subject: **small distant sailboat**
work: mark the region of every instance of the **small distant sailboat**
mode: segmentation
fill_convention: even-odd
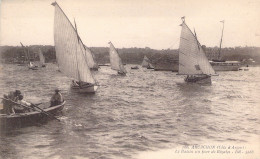
[[[35,63],[30,61],[28,65],[28,68],[33,70],[37,70],[38,69],[36,65],[34,64]]]
[[[144,67],[148,69],[154,69],[154,67],[151,63],[149,59],[148,60],[147,56],[144,56],[141,66],[142,64],[142,67]]]
[[[33,70],[37,70],[38,68],[36,67],[39,67],[35,65],[34,62],[31,61],[30,56],[29,50],[27,48],[27,52],[25,47],[20,41],[21,46],[24,48],[24,52],[26,57],[26,59],[28,63],[28,68]]]
[[[196,34],[195,32],[195,36],[186,24],[184,17],[182,17],[183,23],[181,24],[182,28],[180,39],[179,52],[179,66],[178,75],[188,75],[185,79],[186,82],[209,84],[211,83],[211,76],[216,74],[214,70],[210,64],[198,40],[197,39]]]
[[[39,53],[40,63],[41,68],[42,67],[46,67],[45,62],[45,57],[44,57],[42,52],[40,48],[39,47],[38,55]]]
[[[88,51],[82,42],[78,34],[77,29],[75,23],[75,29],[63,11],[57,3],[57,2],[51,3],[55,7],[54,30],[54,40],[55,44],[56,56],[58,64],[60,71],[67,75],[69,77],[73,78],[71,88],[81,93],[94,93],[98,87],[94,78],[90,70],[90,66],[94,65],[93,60],[89,58],[89,53]]]
[[[127,73],[125,68],[124,67],[121,59],[117,51],[114,46],[111,42],[107,43],[110,44],[110,52],[109,50],[110,56],[110,64],[112,69],[118,71],[118,74],[122,75],[126,75],[126,73]]]

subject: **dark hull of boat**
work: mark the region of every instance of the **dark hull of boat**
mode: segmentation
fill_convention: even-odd
[[[25,66],[29,64],[27,64],[19,64],[16,66]]]
[[[75,83],[72,82],[71,84],[71,88],[75,91],[79,93],[95,93],[97,89],[98,86],[97,86],[93,84],[84,84],[80,86],[75,84]]]
[[[190,83],[206,84],[211,84],[211,76],[205,75],[201,76],[194,76],[190,77],[192,76],[188,76],[185,78],[185,82]]]
[[[100,64],[97,66],[110,66],[110,64]]]
[[[99,68],[90,68],[91,71],[98,71]]]
[[[131,69],[139,69],[139,67],[137,66],[133,66],[135,67],[131,67]]]
[[[38,70],[38,67],[34,66],[36,67],[29,67],[29,69],[34,70]]]
[[[25,113],[17,113],[12,115],[0,114],[0,129],[2,130],[6,130],[14,128],[19,128],[28,126],[37,125],[45,123],[50,120],[51,120],[55,119],[51,116],[54,115],[58,115],[62,110],[65,104],[65,100],[61,105],[59,105],[43,109],[46,112],[52,115],[47,115],[43,113],[40,112],[40,110],[38,111],[29,112]],[[37,109],[36,107],[35,109]]]
[[[238,71],[240,66],[212,66],[214,70],[218,72],[219,71]]]
[[[127,73],[123,72],[118,71],[118,75],[125,76],[127,75],[125,74]]]
[[[147,69],[154,69],[154,67],[152,67],[148,66]]]

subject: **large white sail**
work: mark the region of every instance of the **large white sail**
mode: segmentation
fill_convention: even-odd
[[[55,1],[52,5],[54,5],[55,9],[54,28],[54,40],[55,44],[56,56],[59,66],[61,72],[63,72],[68,76],[77,80],[80,81],[91,83],[95,83],[95,81],[91,73],[85,57],[85,52],[86,54],[85,48],[77,33],[77,32],[67,17],[59,6]]]
[[[39,52],[38,52],[40,60],[40,64],[43,65],[45,64],[45,57],[44,57],[42,52],[40,48],[39,47]]]
[[[214,75],[216,74],[214,70],[210,64],[203,50],[196,37],[191,31],[184,21],[183,22],[181,26],[182,26],[179,49],[179,74],[188,75],[204,74],[209,75]]]
[[[110,52],[109,50],[110,56],[110,64],[112,69],[126,73],[126,71],[123,65],[120,57],[117,51],[111,42],[109,42],[110,46]]]

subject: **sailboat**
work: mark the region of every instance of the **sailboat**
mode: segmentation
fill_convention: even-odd
[[[28,68],[34,70],[38,70],[38,68],[36,67],[39,67],[35,65],[34,62],[30,61],[28,65]]]
[[[90,67],[94,64],[92,60],[89,55],[88,51],[82,42],[77,32],[76,23],[75,24],[75,29],[74,27],[58,4],[59,3],[55,2],[51,4],[55,7],[54,28],[54,40],[55,44],[56,56],[58,64],[60,71],[69,77],[73,79],[72,81],[71,88],[81,93],[94,93],[98,87],[94,78],[91,72]]]
[[[32,70],[37,70],[38,65],[37,67],[34,63],[34,61],[33,63],[30,57],[29,49],[26,49],[24,45],[20,42],[21,46],[24,48],[24,52],[26,59],[28,63],[28,68]]]
[[[209,84],[211,83],[211,76],[216,75],[215,71],[210,64],[199,42],[195,32],[194,35],[185,22],[185,17],[182,17],[182,21],[183,21],[181,25],[182,27],[180,39],[179,50],[179,64],[178,75],[187,75],[185,79],[186,82],[198,83]]]
[[[126,70],[123,65],[122,61],[117,51],[114,46],[111,42],[107,43],[110,44],[110,52],[109,50],[110,56],[110,61],[111,69],[118,71],[118,74],[121,75],[126,75],[127,71],[126,73]]]
[[[142,64],[142,67],[144,67],[148,69],[154,69],[154,67],[151,63],[149,59],[148,60],[147,56],[144,56],[141,66]]]
[[[229,61],[223,60],[219,57],[221,57],[221,49],[223,36],[224,26],[224,20],[219,22],[223,23],[222,32],[221,37],[219,50],[218,55],[216,59],[212,59],[210,62],[210,63],[216,72],[217,71],[238,71],[240,67],[241,63],[238,61]]]
[[[40,48],[39,47],[38,55],[39,53],[40,63],[41,68],[42,67],[46,67],[45,62],[45,57],[44,57],[42,52]]]

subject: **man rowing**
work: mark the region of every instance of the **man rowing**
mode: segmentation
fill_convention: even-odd
[[[22,95],[20,90],[16,90],[12,92],[11,92],[7,95],[2,96],[4,97],[2,101],[3,105],[3,110],[0,112],[9,115],[11,114],[20,113],[30,112],[30,110],[34,110],[34,108],[33,108],[35,105],[31,103],[27,102],[24,100],[23,99],[23,95]]]
[[[14,109],[14,105],[12,101],[17,102],[18,100],[19,95],[21,95],[21,91],[19,90],[16,90],[14,91],[8,93],[10,94],[2,96],[4,97],[2,101],[3,105],[3,110],[1,111],[5,114],[13,114],[15,113]],[[8,99],[10,100],[5,100]]]
[[[54,106],[62,104],[62,103],[64,100],[61,94],[59,89],[55,89],[55,93],[51,98],[51,102],[50,100],[51,104],[51,107]]]
[[[28,102],[24,100],[23,99],[23,95],[19,95],[18,98],[17,104],[15,106],[14,104],[14,109],[15,113],[21,113],[30,112],[30,109],[33,109],[33,104]],[[22,105],[24,106],[21,106]],[[24,107],[25,106],[27,107]]]

